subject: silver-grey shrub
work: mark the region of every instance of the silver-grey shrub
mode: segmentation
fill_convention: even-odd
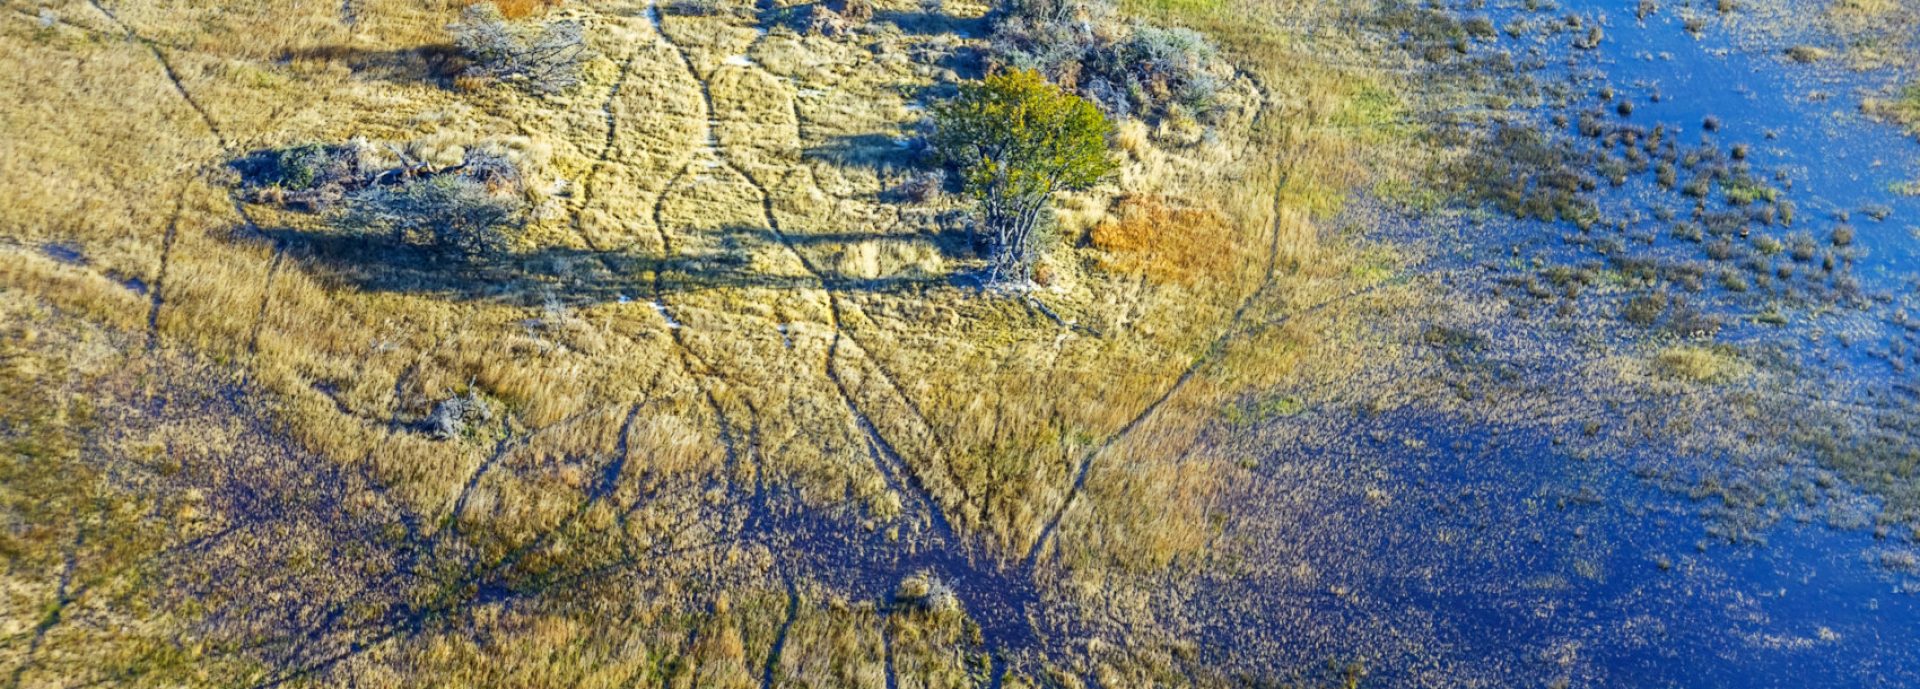
[[[468,6],[459,22],[449,26],[456,46],[471,62],[462,76],[495,81],[519,87],[538,94],[555,94],[572,89],[580,83],[584,64],[594,57],[584,41],[584,27],[579,21],[519,22],[507,20],[493,3],[481,2]]]
[[[396,242],[427,246],[472,257],[506,253],[525,225],[525,201],[519,194],[501,193],[480,178],[459,172],[405,179],[396,183],[370,186],[348,195],[333,223],[345,230],[372,235],[386,235]]]

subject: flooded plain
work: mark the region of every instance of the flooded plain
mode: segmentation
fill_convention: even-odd
[[[1899,127],[1864,116],[1861,101],[1897,90],[1905,73],[1855,69],[1841,59],[1808,60],[1810,42],[1844,42],[1777,16],[1718,16],[1713,7],[1576,0],[1455,9],[1458,60],[1510,69],[1504,113],[1461,126],[1488,139],[1463,167],[1482,177],[1465,184],[1469,203],[1399,215],[1384,239],[1427,244],[1431,253],[1413,272],[1485,306],[1465,327],[1427,326],[1436,365],[1422,374],[1454,383],[1387,404],[1311,398],[1255,429],[1222,430],[1217,441],[1247,448],[1246,481],[1222,537],[1223,573],[1190,598],[1202,637],[1250,679],[1267,663],[1309,669],[1294,680],[1366,686],[1542,686],[1759,687],[1920,685],[1920,570],[1915,564],[1912,305],[1920,279],[1920,199],[1905,191],[1920,175],[1920,146]],[[1650,370],[1655,384],[1618,384]]]

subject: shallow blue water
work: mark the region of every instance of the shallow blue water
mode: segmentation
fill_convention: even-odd
[[[1576,458],[1553,440],[1571,430],[1548,425],[1492,427],[1421,412],[1394,412],[1376,418],[1301,418],[1299,424],[1332,424],[1331,443],[1279,450],[1254,472],[1270,508],[1299,495],[1328,495],[1264,529],[1245,529],[1246,546],[1273,560],[1275,568],[1234,578],[1203,637],[1282,661],[1279,667],[1309,667],[1327,657],[1366,665],[1368,687],[1516,686],[1693,687],[1920,686],[1920,596],[1913,595],[1914,578],[1887,571],[1868,560],[1880,545],[1867,532],[1788,522],[1759,533],[1766,542],[1733,544],[1708,534],[1702,514],[1714,505],[1663,490],[1629,474],[1638,457]],[[1243,609],[1260,611],[1250,626]]]
[[[1627,448],[1626,456],[1581,457],[1555,440],[1581,436],[1580,428],[1517,420],[1497,427],[1436,414],[1404,413],[1357,419],[1316,418],[1313,413],[1280,424],[1333,425],[1323,446],[1288,444],[1255,469],[1255,500],[1283,514],[1258,526],[1234,525],[1247,548],[1273,558],[1275,567],[1236,579],[1217,602],[1221,622],[1204,630],[1217,643],[1245,646],[1299,668],[1325,658],[1357,660],[1370,669],[1363,686],[1920,687],[1920,573],[1881,559],[1915,553],[1911,538],[1827,526],[1818,510],[1782,509],[1790,517],[1730,542],[1711,527],[1725,512],[1717,498],[1694,499],[1682,488],[1641,478],[1636,467],[1673,463],[1659,445]],[[1894,318],[1920,293],[1920,202],[1894,188],[1920,179],[1920,146],[1908,133],[1861,115],[1861,100],[1900,81],[1891,71],[1856,72],[1834,59],[1808,66],[1784,58],[1787,42],[1760,40],[1714,19],[1697,39],[1671,5],[1640,22],[1632,1],[1566,0],[1547,13],[1508,7],[1468,10],[1502,26],[1514,16],[1561,18],[1573,13],[1604,26],[1605,40],[1589,51],[1571,44],[1586,31],[1498,38],[1491,47],[1539,65],[1537,79],[1573,85],[1572,98],[1534,113],[1540,125],[1567,139],[1579,139],[1578,115],[1598,111],[1611,123],[1663,128],[1684,146],[1748,147],[1743,163],[1796,207],[1792,226],[1762,225],[1753,231],[1784,238],[1804,231],[1840,257],[1836,276],[1857,280],[1863,299],[1790,305],[1785,328],[1734,318],[1719,340],[1778,346],[1840,384],[1839,398],[1897,387],[1912,375],[1826,334],[1841,319],[1867,320],[1902,338]],[[1473,228],[1451,258],[1493,267],[1520,255],[1577,263],[1600,256],[1567,237],[1608,233],[1651,238],[1634,252],[1705,263],[1700,243],[1674,238],[1656,208],[1687,219],[1695,201],[1642,175],[1593,191],[1604,218],[1629,220],[1626,231],[1526,221]],[[1688,297],[1719,313],[1750,314],[1783,292],[1732,292],[1711,285]],[[1852,245],[1832,249],[1828,239],[1842,223],[1856,229]],[[1557,334],[1533,321],[1530,337],[1551,347]],[[1728,208],[1718,190],[1704,201],[1711,212]],[[1710,474],[1715,459],[1680,460]],[[1568,117],[1564,130],[1549,124],[1555,114]],[[1388,487],[1380,496],[1362,492],[1369,484]],[[1297,505],[1299,495],[1333,495]],[[1258,615],[1250,635],[1244,617]]]
[[[1920,199],[1895,190],[1920,178],[1920,151],[1910,134],[1862,115],[1861,100],[1899,83],[1899,73],[1853,71],[1835,59],[1808,66],[1787,60],[1782,51],[1790,42],[1764,40],[1716,20],[1698,38],[1687,31],[1681,13],[1669,5],[1641,22],[1631,1],[1566,0],[1556,14],[1577,14],[1604,27],[1605,39],[1593,50],[1568,49],[1570,34],[1546,38],[1549,69],[1576,86],[1570,114],[1602,108],[1610,120],[1676,131],[1682,144],[1749,147],[1746,159],[1756,177],[1776,183],[1798,212],[1791,228],[1764,228],[1774,233],[1805,232],[1824,242],[1842,223],[1855,228],[1857,240],[1843,252],[1872,305],[1860,308],[1878,319],[1906,306],[1920,282]],[[1622,576],[1591,584],[1565,600],[1569,608],[1596,621],[1642,616],[1637,625],[1654,631],[1644,646],[1619,638],[1595,646],[1594,667],[1607,686],[1743,687],[1748,686],[1920,686],[1920,608],[1911,577],[1882,567],[1875,554],[1914,547],[1903,539],[1879,543],[1867,532],[1791,522],[1762,533],[1763,545],[1712,544],[1700,551],[1701,524],[1687,500],[1618,481],[1605,492],[1643,506],[1610,521],[1618,546],[1608,561]],[[1673,243],[1650,209],[1691,203],[1641,177],[1619,188],[1599,187],[1600,204],[1609,217],[1635,217],[1657,241]],[[1859,367],[1851,383],[1871,388],[1903,375],[1817,338],[1802,357]],[[1759,333],[1759,338],[1797,337],[1804,329]],[[1672,560],[1671,572],[1643,566],[1658,557]],[[1680,587],[1658,583],[1685,569]],[[1633,103],[1630,115],[1616,109],[1621,100]],[[1819,42],[1825,37],[1810,33],[1797,38]]]
[[[1901,75],[1886,69],[1865,72],[1849,69],[1839,57],[1804,65],[1785,58],[1781,41],[1755,40],[1738,25],[1712,21],[1698,38],[1687,32],[1680,12],[1669,6],[1639,21],[1630,2],[1565,0],[1561,12],[1583,15],[1605,27],[1605,38],[1595,49],[1562,51],[1567,59],[1559,65],[1588,89],[1587,105],[1605,109],[1609,117],[1650,127],[1659,123],[1680,134],[1681,143],[1713,143],[1725,150],[1742,143],[1750,148],[1748,160],[1758,177],[1774,182],[1776,172],[1784,172],[1784,194],[1799,210],[1794,227],[1825,239],[1845,212],[1858,233],[1855,273],[1871,289],[1912,291],[1920,255],[1920,197],[1896,192],[1896,186],[1920,181],[1920,148],[1900,128],[1871,120],[1860,109],[1865,96],[1889,93]],[[1621,117],[1614,108],[1618,100],[1632,101],[1634,112]],[[1596,95],[1603,86],[1615,90],[1615,102],[1604,102]],[[1876,221],[1865,210],[1876,206],[1892,213]],[[1733,22],[1764,23],[1764,19],[1734,17]],[[1705,129],[1709,118],[1719,121],[1716,132]],[[1565,43],[1565,35],[1546,40]],[[1649,195],[1633,194],[1643,204]]]

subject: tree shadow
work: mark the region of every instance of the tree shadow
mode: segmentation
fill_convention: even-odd
[[[803,158],[824,162],[845,168],[862,168],[883,174],[903,174],[925,166],[925,145],[919,138],[904,133],[897,135],[880,132],[837,136],[804,151]]]
[[[942,12],[928,11],[876,10],[872,21],[890,23],[905,33],[924,36],[955,35],[964,38],[977,38],[987,36],[991,28],[991,22],[988,16],[974,17],[958,17]]]
[[[803,34],[807,32],[814,6],[824,4],[820,2],[807,2],[784,6],[772,0],[761,0],[755,10],[755,22],[759,28],[768,30],[784,27]]]
[[[666,294],[685,294],[727,289],[830,289],[842,291],[889,292],[935,286],[971,284],[965,275],[953,272],[927,273],[912,271],[877,278],[825,272],[821,275],[775,275],[755,271],[747,254],[725,249],[686,251],[670,256],[564,247],[548,247],[496,255],[474,255],[413,244],[381,236],[293,229],[272,229],[266,235],[318,270],[321,276],[365,291],[427,295],[457,301],[480,301],[529,307],[557,304],[572,306],[651,299]],[[902,242],[926,243],[953,258],[970,251],[970,244],[947,233],[894,235],[874,233],[778,235],[762,228],[728,228],[718,231],[728,245],[789,243],[800,249],[814,245]]]
[[[926,202],[938,196],[962,193],[960,177],[940,160],[924,134],[925,128],[908,128],[898,133],[874,132],[836,136],[803,151],[802,158],[849,170],[858,169],[873,173],[889,185],[878,197],[884,202],[910,205]],[[949,92],[933,87],[916,90],[915,102],[928,103],[950,96]],[[971,240],[957,240],[964,244]]]
[[[280,62],[320,62],[341,64],[360,77],[400,84],[424,83],[446,88],[466,63],[458,48],[450,44],[430,44],[401,49],[373,49],[341,45],[324,46],[290,49],[281,55]]]

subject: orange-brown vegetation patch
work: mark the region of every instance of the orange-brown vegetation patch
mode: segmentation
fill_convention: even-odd
[[[1232,227],[1220,213],[1210,209],[1177,205],[1177,201],[1159,197],[1126,197],[1117,203],[1112,214],[1093,228],[1088,237],[1091,245],[1105,253],[1100,259],[1102,268],[1116,272],[1139,273],[1156,282],[1190,284],[1207,276],[1223,274],[1233,268]]]

